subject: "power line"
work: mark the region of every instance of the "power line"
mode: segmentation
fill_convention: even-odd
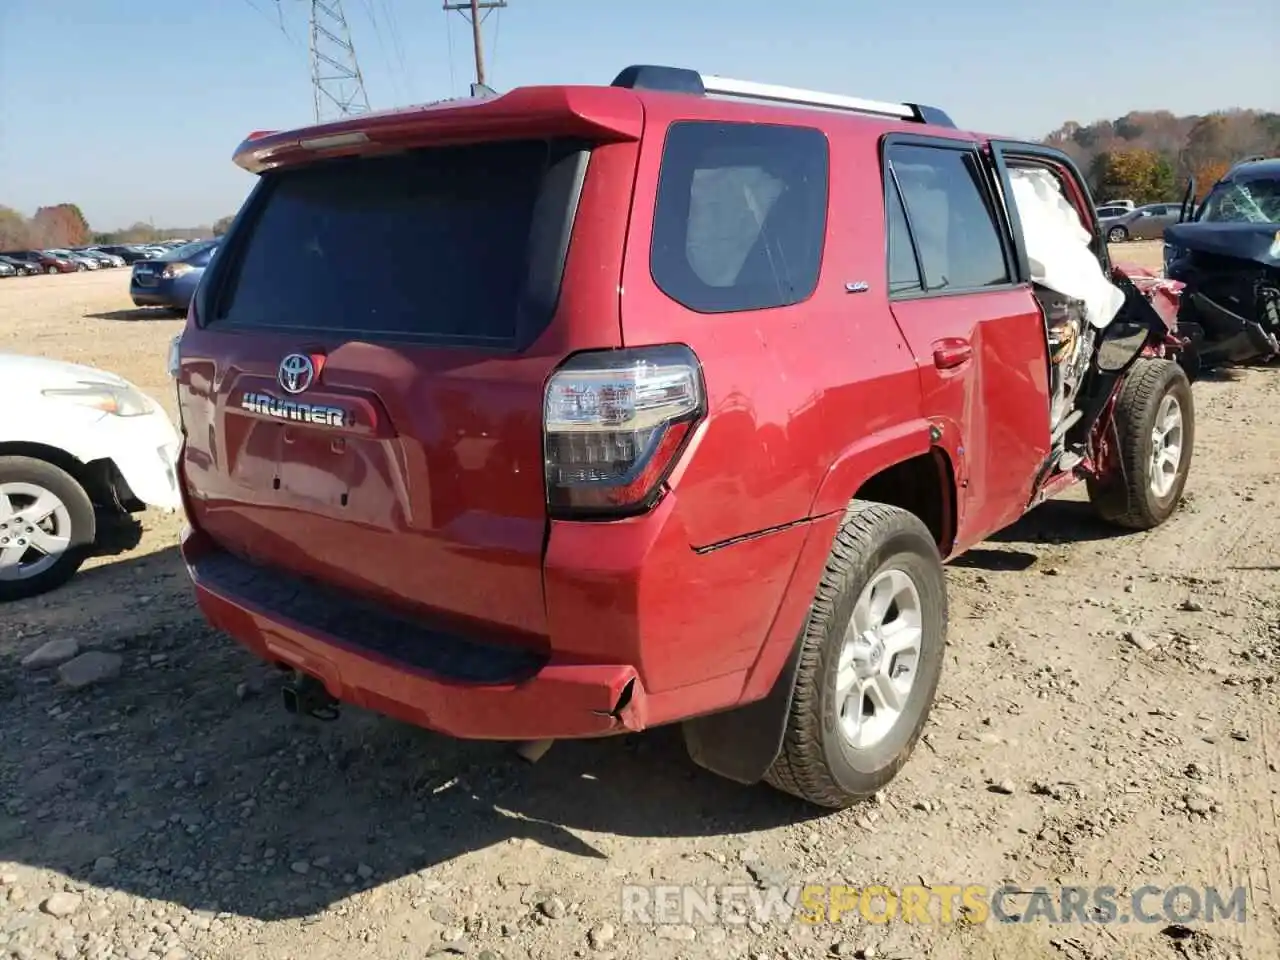
[[[400,78],[396,72],[390,57],[387,52],[387,47],[384,41],[383,32],[379,24],[377,12],[371,0],[361,0],[371,23],[382,59],[386,65],[398,100],[403,99],[401,91]]]
[[[495,18],[494,35],[491,54],[489,59],[491,65],[496,65],[498,51],[501,33],[502,13],[502,8],[498,8]]]
[[[482,30],[483,19],[493,10],[499,10],[507,6],[507,0],[452,0],[444,0],[443,7],[444,11],[457,11],[468,21],[472,29],[476,81],[473,90],[477,87],[484,87],[486,83]]]
[[[407,63],[400,30],[394,10],[389,0],[381,0],[384,12],[384,20],[388,23],[391,35],[391,43],[406,90],[406,99],[414,95],[412,91],[414,80],[412,67]]]
[[[370,107],[363,79],[340,0],[311,0],[310,33],[310,51],[315,121],[320,122],[325,118],[349,116],[368,112]]]
[[[455,63],[453,41],[453,36],[449,19],[449,11],[446,9],[443,14],[445,21],[445,34],[447,43],[449,72],[450,80],[449,93],[451,97],[456,93],[456,80]]]
[[[288,32],[285,25],[279,0],[274,0],[277,14],[275,18],[253,0],[243,0],[247,5],[279,31],[290,43],[298,45],[297,39]]]

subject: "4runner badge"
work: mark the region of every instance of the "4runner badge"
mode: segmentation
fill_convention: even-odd
[[[349,427],[355,425],[355,417],[352,412],[343,408],[324,404],[312,404],[299,401],[278,398],[265,393],[244,393],[240,402],[241,408],[252,413],[295,422],[334,427]]]

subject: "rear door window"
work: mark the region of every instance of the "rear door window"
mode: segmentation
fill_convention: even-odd
[[[511,342],[517,332],[522,291],[530,264],[530,236],[544,173],[567,151],[546,141],[520,141],[420,150],[392,156],[331,161],[269,174],[242,237],[230,238],[231,259],[218,290],[210,322],[234,327],[308,331],[364,339],[451,341],[486,344]]]
[[[692,121],[675,123],[669,128],[664,146],[650,255],[651,272],[656,284],[668,297],[697,312],[714,313],[773,308],[800,303],[812,295],[818,280],[825,237],[829,163],[827,137],[818,129],[792,126]]]
[[[1011,283],[1011,274],[977,151],[969,147],[927,146],[912,144],[892,144],[888,150],[888,159],[898,183],[925,276],[925,287],[928,292],[953,292],[982,289]]]
[[[888,224],[889,280],[889,294],[905,294],[919,292],[922,288],[922,281],[900,193],[892,176],[887,179],[888,186],[886,203]]]

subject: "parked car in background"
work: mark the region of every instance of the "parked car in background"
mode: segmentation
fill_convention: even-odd
[[[91,256],[98,260],[104,267],[111,268],[123,267],[126,263],[119,255],[112,254],[97,247],[88,247],[76,248],[72,251],[78,253],[88,256]]]
[[[1129,211],[1133,211],[1136,207],[1134,201],[1127,199],[1114,199],[1104,201],[1096,206],[1101,207],[1114,207],[1123,209]]]
[[[1187,219],[1164,230],[1164,260],[1166,276],[1186,284],[1180,323],[1202,334],[1196,345],[1200,359],[1207,365],[1267,359],[1280,354],[1280,159],[1257,159],[1236,164],[1210,190],[1199,207],[1194,206],[1195,182],[1189,183],[1183,209]]]
[[[0,262],[6,263],[15,268],[17,275],[35,275],[42,272],[40,264],[30,261],[22,260],[9,256],[0,256]]]
[[[1138,207],[1123,216],[1108,218],[1105,223],[1100,223],[1109,242],[1121,242],[1129,240],[1140,240],[1157,239],[1163,236],[1165,228],[1177,222],[1181,207],[1180,203],[1157,203]]]
[[[1118,205],[1105,205],[1096,208],[1096,217],[1101,221],[1121,217],[1129,213],[1131,208]]]
[[[112,259],[105,254],[83,247],[76,248],[67,248],[71,254],[86,260],[90,261],[100,269],[111,269],[114,265]]]
[[[13,265],[7,261],[0,259],[0,278],[6,278],[18,275],[18,269]]]
[[[103,252],[120,258],[124,265],[131,265],[138,260],[147,258],[149,254],[145,249],[137,245],[107,245],[94,248]]]
[[[0,420],[0,602],[29,597],[53,589],[69,579],[100,544],[100,534],[114,522],[148,506],[171,510],[180,507],[174,463],[179,439],[172,423],[158,403],[118,376],[102,370],[49,359],[0,353],[0,408],[8,412]]]
[[[48,255],[71,262],[79,271],[97,270],[102,266],[97,259],[73,252],[68,249],[58,248],[53,248],[43,251]]]
[[[70,259],[51,255],[47,251],[35,250],[20,250],[16,251],[0,251],[0,255],[30,263],[36,264],[43,273],[50,274],[76,272],[80,267],[77,262]]]
[[[184,312],[189,305],[197,286],[217,247],[216,241],[202,241],[181,245],[155,258],[137,262],[133,265],[130,286],[130,295],[135,305],[161,307]]]

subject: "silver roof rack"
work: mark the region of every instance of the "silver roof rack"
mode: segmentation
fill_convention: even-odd
[[[706,93],[786,103],[823,107],[909,119],[914,119],[915,113],[910,104],[879,101],[787,86],[761,83],[712,75],[700,75]]]
[[[638,65],[625,68],[613,82],[612,86],[698,95],[715,95],[856,112],[948,127],[956,126],[945,112],[937,108],[915,103],[881,101],[800,88],[742,80],[701,73],[690,69],[656,65]]]

